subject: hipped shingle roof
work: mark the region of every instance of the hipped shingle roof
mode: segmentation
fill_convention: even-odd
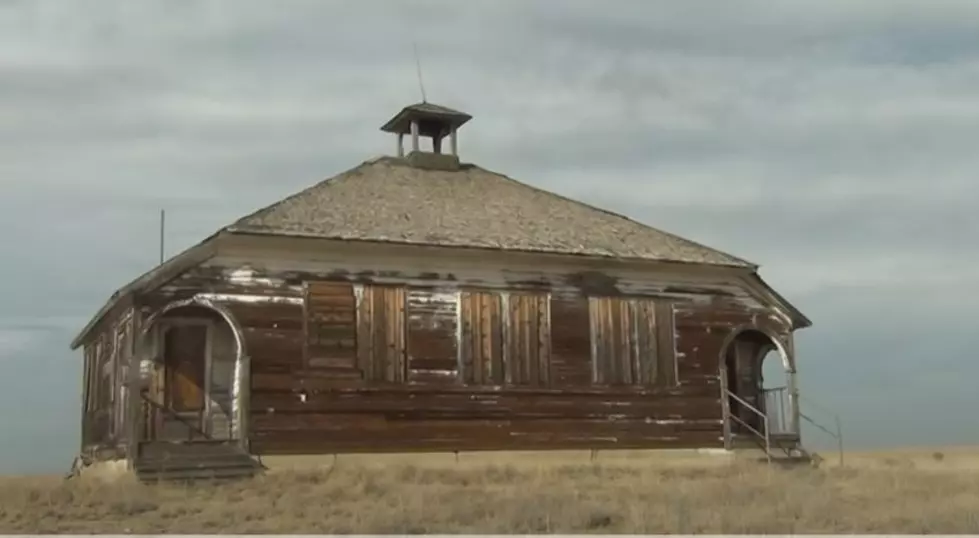
[[[235,232],[350,240],[380,241],[435,246],[468,247],[746,267],[754,267],[750,262],[607,211],[542,190],[471,164],[462,164],[458,170],[435,170],[411,166],[405,158],[382,157],[367,162],[238,220],[226,229]]]

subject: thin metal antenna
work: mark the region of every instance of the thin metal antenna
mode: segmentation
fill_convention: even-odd
[[[417,74],[422,97],[422,102],[427,103],[426,95],[425,90],[423,83],[422,72],[418,53],[417,44],[413,43],[414,54],[416,62]]]
[[[160,213],[159,246],[159,263],[162,265],[164,261],[165,249],[165,210],[161,208]]]

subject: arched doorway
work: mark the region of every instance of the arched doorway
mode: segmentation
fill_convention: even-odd
[[[763,433],[767,425],[768,433],[776,435],[797,434],[791,388],[794,382],[794,367],[791,357],[777,339],[765,332],[755,329],[746,329],[731,336],[723,350],[723,365],[730,413],[739,419],[732,424],[732,431],[738,434],[745,424]]]
[[[244,353],[240,330],[232,316],[223,308],[202,300],[189,300],[169,304],[148,318],[141,333],[140,396],[143,401],[142,439],[156,441],[230,440],[239,438],[239,383]]]

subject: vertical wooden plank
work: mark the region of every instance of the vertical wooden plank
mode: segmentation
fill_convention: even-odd
[[[358,285],[355,289],[356,300],[357,352],[357,366],[364,374],[366,380],[374,380],[373,357],[372,348],[373,340],[371,332],[373,316],[372,312],[371,287],[364,285]]]
[[[384,362],[385,368],[383,379],[390,382],[400,383],[404,381],[402,360],[398,357],[401,351],[400,324],[403,305],[399,300],[398,288],[390,287],[385,287],[383,295],[385,317],[383,323],[385,327],[383,347],[386,351]]]
[[[394,302],[397,306],[393,313],[391,322],[393,326],[393,333],[395,337],[392,347],[395,351],[392,363],[395,365],[395,381],[401,383],[405,382],[407,378],[406,345],[406,295],[404,287],[395,287],[391,290],[395,298]]]
[[[526,383],[528,376],[527,365],[529,358],[526,343],[527,321],[526,319],[527,307],[526,295],[521,294],[513,296],[514,315],[513,319],[514,335],[511,343],[514,349],[513,358],[513,369],[514,375],[512,380],[513,384],[520,385]]]
[[[520,329],[519,336],[520,362],[520,370],[521,374],[519,383],[525,385],[534,383],[533,366],[536,362],[536,357],[532,345],[532,318],[533,296],[522,295],[520,299],[519,318],[519,325]]]
[[[302,326],[302,335],[304,344],[302,347],[302,357],[301,355],[302,365],[300,368],[305,378],[308,369],[310,358],[310,322],[309,299],[309,282],[304,281],[302,287],[302,317],[303,321]]]
[[[592,340],[592,356],[595,383],[607,385],[620,384],[644,384],[653,383],[666,360],[672,360],[673,355],[668,359],[660,358],[661,339],[668,337],[672,340],[671,334],[660,331],[656,322],[656,302],[649,299],[627,299],[611,297],[589,299],[589,316]]]
[[[94,362],[94,366],[92,384],[92,411],[95,412],[101,410],[102,388],[101,378],[105,352],[104,332],[99,332],[96,342],[96,354]]]
[[[552,363],[550,313],[550,299],[549,295],[545,295],[538,298],[538,338],[537,345],[539,353],[540,386],[546,387],[551,385],[551,367]]]
[[[406,351],[408,380],[417,383],[434,383],[441,384],[458,382],[461,374],[459,366],[459,328],[458,323],[460,298],[458,292],[432,289],[411,288],[405,291],[406,323]]]
[[[544,340],[549,338],[548,326],[546,322],[547,310],[547,295],[535,293],[508,293],[504,300],[506,304],[502,313],[503,329],[503,345],[504,353],[502,368],[503,383],[515,385],[542,386],[546,383],[548,367],[550,344]]]
[[[133,330],[135,312],[134,308],[129,308],[122,328],[123,330],[121,346],[120,363],[118,367],[116,391],[118,395],[116,427],[120,441],[123,446],[128,446],[128,432],[126,427],[128,412],[128,404],[130,385],[127,380],[133,348],[132,342],[134,337]]]
[[[601,308],[600,299],[593,297],[589,297],[589,321],[591,350],[592,380],[592,384],[601,384],[603,377],[601,374],[601,360],[602,350],[600,326],[599,320],[601,316]]]
[[[521,360],[519,344],[521,327],[518,313],[521,301],[519,295],[509,294],[509,307],[508,311],[503,313],[507,322],[507,326],[509,330],[509,335],[507,340],[504,344],[508,349],[504,366],[504,374],[508,384],[518,384],[521,378]]]
[[[615,316],[612,302],[610,298],[602,298],[602,311],[601,328],[603,344],[602,366],[603,384],[614,384],[616,379],[615,359],[616,355]]]
[[[480,293],[472,292],[473,302],[471,310],[473,331],[472,351],[473,355],[473,383],[479,385],[489,384],[491,380],[490,376],[492,356],[490,348],[490,329],[489,325],[492,321],[492,313],[489,300]]]
[[[387,339],[388,325],[386,288],[370,286],[371,290],[372,314],[371,330],[372,344],[372,362],[373,380],[382,381],[387,379],[389,349],[387,347]]]
[[[487,302],[489,311],[488,324],[485,328],[488,340],[487,350],[489,354],[486,358],[485,364],[488,368],[484,379],[486,383],[501,384],[505,381],[504,373],[505,341],[507,330],[506,316],[503,315],[506,304],[506,295],[484,295],[483,300]]]
[[[123,317],[117,326],[114,332],[115,341],[110,384],[112,396],[111,397],[111,424],[110,429],[113,440],[120,440],[121,436],[122,401],[120,394],[122,385],[121,372],[123,362],[126,358],[125,353],[125,349],[127,318]]]
[[[463,320],[464,326],[461,333],[461,347],[466,370],[465,378],[469,384],[502,384],[505,380],[501,377],[504,373],[503,356],[511,351],[503,349],[503,316],[501,316],[501,299],[500,294],[474,291],[467,291],[461,297],[460,316]]]
[[[638,300],[637,305],[636,329],[634,333],[637,341],[636,347],[638,358],[639,377],[638,382],[645,385],[657,383],[657,366],[658,360],[655,315],[655,302],[651,300]]]
[[[385,329],[383,347],[385,351],[383,379],[390,382],[402,382],[400,361],[398,361],[399,342],[398,333],[398,313],[403,307],[398,301],[398,295],[395,288],[385,286],[383,295],[384,311],[385,316],[383,322]]]
[[[621,382],[625,384],[633,384],[638,383],[638,368],[633,367],[637,358],[635,332],[635,299],[619,300],[622,305],[622,339],[623,357],[621,362],[623,375],[622,376]]]
[[[614,351],[615,354],[611,363],[615,365],[615,370],[613,379],[615,384],[627,384],[631,383],[631,376],[628,370],[630,349],[628,338],[629,329],[628,322],[628,301],[616,298],[609,301],[613,304],[614,319],[613,323],[615,344]]]
[[[499,357],[500,353],[493,349],[493,341],[494,331],[499,335],[503,331],[493,307],[494,301],[499,304],[499,296],[474,292],[473,323],[476,334],[473,344],[474,364],[474,383],[481,385],[493,384],[492,371],[494,357]]]
[[[678,384],[675,349],[675,333],[674,307],[671,302],[659,301],[655,305],[655,314],[657,334],[657,355],[658,377],[662,384],[670,386]]]
[[[596,358],[598,375],[598,383],[603,384],[609,384],[611,381],[610,361],[614,354],[611,335],[612,321],[610,307],[610,301],[606,298],[595,298],[596,302],[596,327],[598,343],[598,354]]]
[[[549,302],[549,319],[548,324],[549,336],[547,340],[550,357],[550,382],[556,386],[589,386],[593,381],[594,362],[593,337],[593,328],[590,311],[590,301],[587,297],[554,295]]]
[[[508,384],[512,384],[517,385],[521,383],[523,378],[523,363],[525,359],[522,344],[523,323],[520,315],[523,303],[523,297],[519,294],[510,294],[510,309],[509,314],[511,331],[511,335],[508,344],[509,350],[506,370],[508,373]]]
[[[457,322],[459,329],[459,340],[457,348],[458,366],[459,374],[463,383],[468,384],[473,384],[475,376],[473,365],[473,343],[475,336],[472,325],[472,305],[473,297],[471,293],[463,291],[459,296],[459,306],[457,314]]]
[[[629,361],[628,368],[630,372],[632,383],[639,385],[643,384],[642,358],[643,356],[640,349],[640,329],[642,325],[642,312],[641,312],[643,301],[640,299],[632,299],[628,301],[628,320],[629,330],[627,335],[629,351]]]
[[[83,372],[81,418],[81,450],[88,444],[87,434],[89,429],[89,403],[91,395],[91,378],[93,367],[93,347],[91,343],[84,344],[83,359]]]
[[[126,451],[128,463],[130,467],[134,462],[139,448],[139,441],[141,437],[149,433],[145,429],[149,428],[150,422],[143,411],[142,385],[140,377],[140,359],[145,348],[147,342],[142,342],[139,337],[143,328],[143,316],[140,307],[134,307],[130,329],[132,336],[129,348],[129,358],[126,376],[129,386],[126,392],[127,396],[126,409],[126,434],[128,438]]]
[[[513,352],[511,343],[514,337],[514,333],[512,319],[513,319],[511,302],[514,301],[512,294],[506,292],[502,297],[503,302],[501,310],[501,318],[503,330],[503,338],[501,359],[495,372],[494,377],[498,384],[511,384],[513,380],[512,368]]]

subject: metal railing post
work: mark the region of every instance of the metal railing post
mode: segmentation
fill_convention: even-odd
[[[844,466],[843,436],[841,422],[840,418],[838,415],[834,417],[837,433],[837,438],[839,457],[840,467]]]
[[[771,444],[771,437],[768,416],[756,407],[734,393],[728,393],[729,397],[736,402],[756,415],[761,419],[761,425],[762,431],[759,431],[743,420],[735,413],[731,414],[730,418],[741,424],[744,428],[753,433],[764,441],[766,457],[769,463],[772,461]]]
[[[721,369],[720,375],[721,395],[722,418],[723,440],[725,450],[731,450],[733,445],[732,440],[732,432],[730,414],[731,414],[730,405],[730,400],[728,396],[727,381],[727,373],[725,369]]]

